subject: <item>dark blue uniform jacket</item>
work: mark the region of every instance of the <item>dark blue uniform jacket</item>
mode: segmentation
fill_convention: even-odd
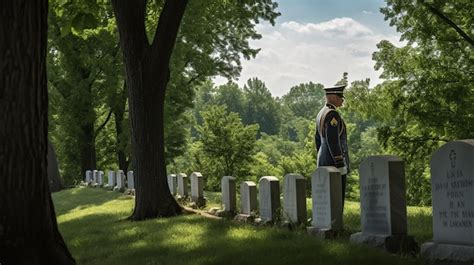
[[[318,154],[317,159],[317,166],[333,166],[339,168],[346,166],[348,173],[350,173],[348,148],[347,143],[347,135],[346,126],[342,118],[336,110],[335,106],[331,104],[327,104],[319,112],[316,119],[316,126],[315,141]]]

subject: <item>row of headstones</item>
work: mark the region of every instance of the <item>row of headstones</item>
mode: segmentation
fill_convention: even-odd
[[[474,264],[474,140],[462,140],[447,143],[434,153],[431,160],[431,177],[433,220],[433,241],[422,245],[420,254],[435,262],[448,262],[452,264]],[[359,171],[360,183],[361,231],[350,236],[352,242],[369,244],[378,247],[382,247],[391,252],[413,253],[418,251],[418,246],[413,237],[407,234],[407,220],[405,174],[404,162],[401,158],[394,156],[371,156],[362,161]],[[312,227],[307,228],[309,233],[329,238],[343,228],[342,191],[340,171],[333,167],[320,167],[311,175],[313,216]],[[289,174],[284,177],[283,198],[283,215],[289,222],[302,223],[306,218],[306,201],[305,192],[306,180],[298,174]],[[279,180],[271,175],[259,179],[260,218],[264,221],[271,221],[276,218],[280,207],[280,195]],[[256,183],[245,180],[240,186],[241,204],[241,213],[249,215],[257,209],[257,198]],[[228,176],[221,178],[222,200],[225,211],[236,211],[236,195],[235,178]]]
[[[422,245],[421,254],[433,260],[467,264],[474,261],[474,139],[449,142],[434,153],[431,160],[431,177],[433,220],[433,241]],[[361,220],[362,232],[351,235],[351,241],[371,244],[384,247],[391,252],[409,252],[418,247],[412,237],[407,235],[407,223],[405,173],[403,160],[395,156],[372,156],[362,162],[359,170],[360,180]],[[323,235],[342,229],[342,188],[338,169],[330,167],[320,167],[312,175],[313,226],[308,229],[311,233]],[[305,179],[297,174],[289,174],[284,178],[284,214],[291,222],[300,222],[306,218]],[[260,216],[263,221],[273,220],[280,206],[280,195],[278,178],[272,177],[262,177],[259,182],[260,202]],[[256,184],[247,180],[240,185],[243,214],[248,214],[257,209]],[[222,190],[224,209],[228,211],[235,209],[235,178],[229,176],[222,178]],[[168,182],[171,193],[184,197],[188,197],[188,177],[184,174],[168,175]],[[204,202],[202,174],[195,172],[191,174],[191,199],[198,203]],[[123,171],[109,172],[109,182],[107,186],[125,187]],[[86,171],[86,182],[103,184],[103,171]],[[131,170],[128,174],[128,188],[133,189],[133,173]]]
[[[341,177],[339,171],[333,167],[320,167],[313,173],[311,178],[312,188],[312,197],[313,215],[312,222],[313,228],[321,231],[342,229],[342,194]],[[283,184],[283,216],[285,220],[291,223],[300,224],[305,222],[307,218],[306,195],[306,179],[302,176],[298,174],[288,174],[284,177]],[[263,222],[273,222],[279,218],[280,200],[280,183],[278,178],[274,176],[265,176],[260,178],[258,185],[259,197],[259,206],[260,220]],[[254,214],[257,210],[257,185],[252,181],[245,181],[240,184],[241,216],[236,217],[244,220],[243,216]],[[221,181],[223,210],[229,212],[237,212],[236,201],[236,178],[229,176],[224,176]]]
[[[192,201],[199,207],[204,206],[206,202],[205,201],[203,190],[203,175],[199,172],[194,172],[188,177],[185,173],[173,174],[168,175],[168,184],[171,194],[179,196],[181,198],[186,198],[190,196]],[[188,188],[190,182],[190,195]]]
[[[104,175],[104,171],[92,170],[87,170],[85,174],[85,181],[86,185],[95,186],[104,186],[104,187],[116,190],[122,190],[126,188],[133,190],[134,188],[134,175],[133,171],[128,171],[126,179],[123,170],[113,171],[108,171],[108,177],[107,181],[109,182],[105,185]]]

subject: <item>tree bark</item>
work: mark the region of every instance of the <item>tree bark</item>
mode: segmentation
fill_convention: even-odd
[[[81,140],[79,141],[81,149],[81,172],[85,181],[85,170],[92,170],[96,169],[96,155],[95,144],[94,123],[85,123],[81,128]]]
[[[134,220],[141,220],[158,217],[173,216],[181,213],[182,209],[171,195],[167,183],[164,146],[164,107],[165,93],[170,75],[169,63],[181,22],[188,0],[166,0],[159,18],[158,24],[152,44],[148,44],[144,23],[146,7],[146,0],[137,1],[113,0],[112,2],[117,21],[126,69],[129,99],[134,172],[136,176],[136,192],[134,212],[130,218]]]
[[[124,147],[127,144],[122,143],[123,123],[127,97],[126,96],[126,81],[123,85],[123,89],[121,92],[119,97],[117,97],[117,102],[114,102],[114,115],[115,119],[116,137],[117,141],[116,146],[116,151],[118,160],[119,168],[125,172],[127,172],[128,168],[129,161],[127,160],[127,156]]]
[[[0,146],[0,215],[0,264],[75,264],[57,227],[56,217],[49,189],[47,171],[47,118],[48,104],[46,68],[47,22],[48,0],[27,1],[23,0],[0,0],[0,31],[2,35],[0,40],[0,135],[2,142]]]

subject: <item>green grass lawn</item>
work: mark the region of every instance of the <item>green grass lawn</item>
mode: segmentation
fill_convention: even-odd
[[[110,191],[90,188],[72,188],[53,194],[60,230],[78,264],[197,264],[227,264],[330,264],[423,264],[421,260],[393,255],[365,246],[351,244],[347,241],[350,233],[358,231],[360,222],[358,204],[354,202],[347,202],[345,210],[345,219],[346,233],[336,240],[324,241],[307,235],[303,230],[291,231],[286,229],[248,225],[232,221],[208,219],[197,215],[187,215],[171,218],[156,219],[138,222],[131,222],[124,219],[132,213],[133,197]],[[409,207],[409,232],[421,243],[431,238],[431,214],[429,208]],[[211,207],[219,205],[220,193],[205,193]]]

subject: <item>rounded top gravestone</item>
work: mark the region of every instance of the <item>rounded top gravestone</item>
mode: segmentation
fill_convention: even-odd
[[[280,207],[280,197],[279,180],[274,176],[265,176],[260,178],[259,182],[260,206],[260,217],[264,222],[268,221],[272,221],[276,218],[277,211]]]
[[[433,207],[433,240],[436,242],[470,245],[474,245],[474,182],[474,139],[468,140],[461,140],[449,142],[437,150],[433,155],[430,162],[431,170],[432,203]]]

